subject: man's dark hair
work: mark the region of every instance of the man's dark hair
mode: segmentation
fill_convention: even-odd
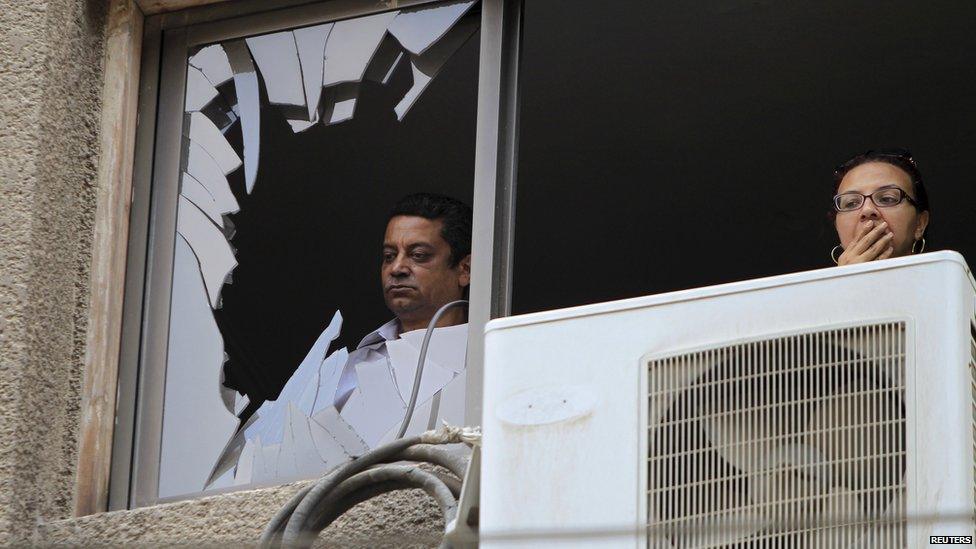
[[[454,267],[465,257],[471,253],[472,223],[472,210],[470,206],[456,199],[442,195],[430,193],[415,193],[401,198],[389,213],[387,220],[397,216],[414,216],[421,217],[431,220],[442,220],[441,236],[451,247],[450,267]]]

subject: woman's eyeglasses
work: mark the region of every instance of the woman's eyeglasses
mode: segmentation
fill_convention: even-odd
[[[836,195],[833,200],[836,211],[841,212],[846,212],[858,210],[862,207],[866,198],[870,198],[877,207],[886,208],[897,206],[903,201],[907,200],[913,206],[917,207],[917,203],[906,192],[899,188],[893,187],[880,189],[868,195],[861,194],[856,192],[848,192]]]

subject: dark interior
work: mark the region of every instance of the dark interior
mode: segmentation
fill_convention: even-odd
[[[976,83],[972,58],[976,4],[911,2],[723,0],[715,2],[601,2],[534,0],[525,2],[520,75],[520,102],[513,312],[522,313],[831,266],[829,252],[838,240],[827,215],[831,205],[833,167],[868,148],[905,147],[911,149],[924,176],[931,197],[932,221],[926,249],[955,249],[976,262],[976,233],[972,232],[976,194],[970,175],[976,168]]]

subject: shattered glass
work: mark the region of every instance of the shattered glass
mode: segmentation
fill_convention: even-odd
[[[439,42],[424,49],[421,54],[412,54],[410,58],[414,82],[413,86],[396,106],[395,111],[399,120],[403,120],[407,113],[447,61],[474,33],[478,27],[477,22],[468,20],[455,26],[446,33]]]
[[[305,94],[307,111],[307,121],[315,123],[318,119],[318,110],[323,84],[325,61],[325,46],[332,30],[333,23],[298,29],[293,32],[295,41],[297,47]]]
[[[357,119],[366,102],[388,96],[393,100],[383,107],[391,120],[402,121],[451,58],[478,31],[477,0],[465,0],[392,11],[212,44],[190,53],[187,60],[183,134],[159,482],[159,497],[317,476],[394,437],[402,423],[416,371],[423,331],[409,332],[385,343],[386,355],[372,355],[337,345],[344,317],[333,309],[332,318],[273,399],[254,399],[225,385],[227,320],[220,321],[224,290],[237,269],[246,275],[250,264],[239,260],[233,241],[239,220],[258,199],[276,193],[276,180],[255,189],[261,170],[263,124],[284,124],[293,133],[317,131]],[[467,325],[435,329],[414,415],[408,419],[408,434],[420,433],[441,420],[463,422]],[[249,318],[240,322],[271,322],[275,319]],[[326,176],[309,184],[333,184]],[[249,342],[232,341],[243,349]]]
[[[189,130],[188,135],[189,139],[200,146],[216,163],[225,175],[229,174],[238,169],[243,162],[214,123],[205,115],[199,112],[193,112],[189,114],[190,120],[186,126]]]
[[[246,187],[248,194],[253,191],[258,169],[258,160],[260,149],[260,99],[259,86],[256,70],[245,43],[239,39],[222,44],[233,72],[233,78],[237,101],[235,112],[241,121],[241,129],[243,136],[243,153]]]
[[[325,47],[326,64],[323,81],[325,87],[347,82],[357,82],[361,81],[369,63],[378,49],[390,23],[394,20],[398,12],[393,11],[370,16],[346,20],[335,23]]]
[[[211,192],[192,176],[184,171],[181,180],[181,187],[180,192],[181,196],[187,199],[207,215],[215,225],[223,227],[223,218],[222,213],[218,208],[216,201]]]
[[[255,62],[262,75],[269,102],[290,113],[305,111],[306,101],[295,35],[290,30],[246,39],[246,43]]]
[[[400,43],[406,50],[415,55],[422,55],[430,47],[444,36],[476,2],[476,0],[468,0],[457,2],[419,7],[400,11],[388,30]]]
[[[211,313],[211,300],[203,281],[198,260],[189,242],[179,235],[176,240],[173,280],[172,316],[180,321],[171,324],[166,385],[166,398],[163,413],[164,430],[169,425],[192,426],[191,436],[164,436],[161,444],[159,495],[163,497],[196,492],[203,486],[214,462],[219,459],[228,437],[237,427],[238,419],[227,410],[221,398],[220,381],[220,366],[224,359],[223,340]]]
[[[203,108],[218,96],[218,92],[215,88],[199,69],[189,66],[187,72],[186,104],[185,108],[187,112],[198,111]]]
[[[205,187],[214,200],[220,213],[234,213],[239,211],[239,205],[229,185],[226,174],[211,154],[210,154],[198,143],[190,140],[187,147],[185,172]]]
[[[189,65],[196,68],[202,72],[213,87],[217,87],[233,78],[234,74],[229,63],[227,56],[220,45],[211,45],[202,49],[188,60]]]

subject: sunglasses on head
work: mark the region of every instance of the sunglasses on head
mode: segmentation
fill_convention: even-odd
[[[870,149],[861,154],[854,157],[838,166],[835,170],[835,175],[846,172],[852,163],[858,162],[865,158],[882,158],[886,157],[900,160],[906,162],[917,170],[918,166],[913,158],[912,154],[907,148],[887,148],[883,149]]]

